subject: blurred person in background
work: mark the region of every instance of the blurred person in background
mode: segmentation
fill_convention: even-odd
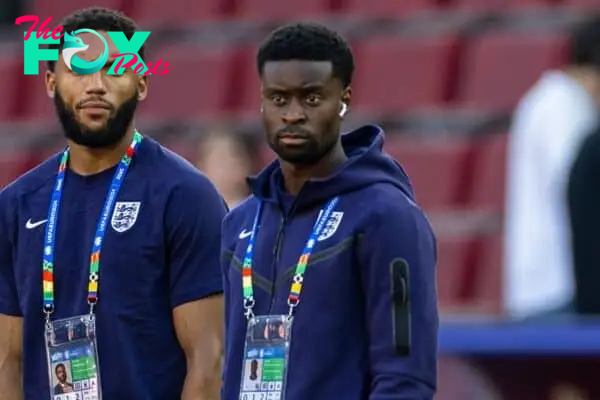
[[[587,139],[582,146],[573,165],[569,178],[568,199],[575,278],[576,285],[575,308],[578,313],[600,315],[600,309],[600,204],[600,126]]]
[[[221,222],[227,210],[215,187],[194,166],[136,130],[134,119],[137,104],[148,96],[148,77],[127,68],[122,74],[108,75],[109,69],[119,51],[106,32],[121,31],[130,40],[138,28],[134,21],[117,11],[103,8],[90,8],[74,12],[59,23],[67,33],[86,28],[95,30],[107,43],[92,33],[80,33],[77,38],[86,45],[77,55],[84,61],[95,61],[102,54],[108,54],[106,66],[93,74],[81,75],[70,70],[62,57],[49,63],[45,77],[47,94],[52,99],[67,142],[67,147],[0,191],[0,397],[7,399],[47,399],[49,395],[49,361],[46,356],[45,338],[53,332],[48,328],[56,319],[94,316],[96,329],[89,339],[97,342],[99,368],[94,361],[88,369],[100,383],[104,399],[219,399],[223,314],[222,279],[219,260]],[[64,55],[61,44],[50,45]],[[143,46],[138,52],[143,59],[145,51]]]
[[[289,357],[269,361],[288,368],[286,383],[277,382],[274,396],[294,400],[355,400],[382,399],[431,400],[436,392],[438,316],[436,290],[436,241],[425,215],[415,203],[408,177],[398,163],[382,151],[384,134],[381,128],[369,124],[342,136],[340,130],[341,122],[346,117],[352,98],[353,54],[346,41],[336,33],[319,24],[291,24],[275,29],[260,46],[256,60],[262,95],[262,119],[268,144],[278,157],[250,182],[252,196],[228,214],[223,224],[223,263],[226,303],[226,345],[222,400],[239,400],[244,368],[263,351],[244,351],[247,330],[260,323],[261,318],[284,321],[290,342]],[[243,391],[243,398],[253,395]]]
[[[572,311],[576,286],[574,282],[568,212],[566,200],[568,175],[574,158],[582,142],[598,122],[598,109],[600,102],[600,18],[596,16],[582,24],[571,37],[569,63],[563,70],[547,71],[521,101],[515,113],[509,139],[507,194],[505,228],[505,291],[506,313],[515,318],[521,318],[568,313]]]
[[[253,136],[238,133],[225,127],[218,127],[200,139],[197,167],[214,183],[230,209],[234,207],[250,195],[250,191],[247,182],[247,177],[256,172],[254,167],[258,156],[257,144]]]

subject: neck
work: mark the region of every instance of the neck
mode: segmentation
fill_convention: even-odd
[[[565,72],[568,74],[576,81],[587,91],[591,93],[595,92],[597,85],[597,72],[591,69],[586,67],[576,66],[565,68]]]
[[[308,180],[314,178],[326,178],[348,159],[340,143],[338,143],[331,151],[314,164],[308,165],[299,165],[281,161],[281,166],[285,187],[288,192],[296,197],[301,189]]]
[[[134,130],[132,126],[128,128],[127,133],[118,143],[111,147],[94,149],[90,148],[68,141],[70,149],[69,162],[69,166],[71,170],[80,175],[87,176],[96,174],[111,168],[118,164],[133,139]]]

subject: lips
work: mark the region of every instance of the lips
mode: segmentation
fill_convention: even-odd
[[[110,110],[111,108],[108,104],[101,102],[86,102],[79,107],[82,109],[103,109]]]

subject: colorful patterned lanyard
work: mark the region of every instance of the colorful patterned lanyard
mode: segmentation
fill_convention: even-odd
[[[97,301],[99,262],[102,246],[109,218],[113,209],[122,184],[128,171],[130,164],[139,144],[144,137],[135,130],[132,142],[117,167],[101,214],[99,218],[93,242],[89,268],[88,301],[90,308],[90,315],[92,315]],[[44,239],[43,260],[43,310],[46,315],[46,323],[50,324],[50,315],[55,311],[54,294],[54,261],[55,241],[60,205],[69,155],[69,147],[63,153],[59,166],[55,185],[50,204]]]
[[[330,200],[321,211],[308,238],[301,256],[298,260],[289,295],[288,294],[289,316],[291,318],[295,307],[299,304],[299,300],[303,282],[303,278],[310,258],[314,249],[315,244],[333,211],[339,199],[337,197]],[[254,317],[253,308],[255,304],[253,293],[252,266],[255,241],[258,231],[258,225],[262,212],[263,203],[259,202],[255,216],[251,233],[245,254],[242,270],[242,281],[245,315],[248,320]]]

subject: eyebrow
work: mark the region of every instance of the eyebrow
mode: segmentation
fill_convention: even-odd
[[[293,89],[299,89],[303,91],[316,90],[323,89],[325,86],[325,84],[319,83],[309,83]],[[276,85],[271,85],[273,86],[265,86],[264,89],[268,91],[286,91],[290,89],[286,88]]]

